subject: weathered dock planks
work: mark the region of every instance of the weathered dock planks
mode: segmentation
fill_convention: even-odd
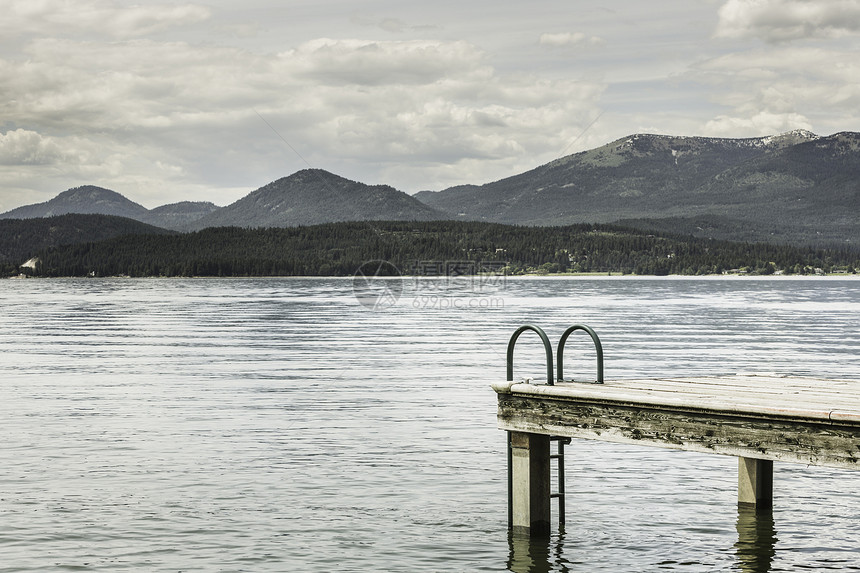
[[[503,430],[647,445],[678,449],[845,468],[860,468],[860,382],[767,376],[738,375],[722,377],[613,380],[600,385],[576,383],[557,383],[553,386],[505,382],[492,385],[498,394],[498,427]]]

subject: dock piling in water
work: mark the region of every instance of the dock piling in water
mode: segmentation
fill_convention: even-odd
[[[511,432],[512,474],[512,513],[513,517],[512,528],[515,532],[528,532],[534,535],[550,535],[550,503],[551,499],[550,484],[551,475],[550,468],[550,440],[548,435],[517,432]]]
[[[738,457],[738,506],[753,507],[757,510],[770,510],[773,505],[773,460]]]

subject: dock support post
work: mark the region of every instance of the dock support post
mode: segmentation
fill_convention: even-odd
[[[738,505],[744,507],[753,507],[757,510],[771,510],[773,505],[773,461],[753,458],[739,457],[738,492]]]
[[[532,536],[548,536],[550,532],[550,479],[550,436],[520,432],[510,432],[511,446],[511,493],[510,500],[511,506],[512,528],[514,532],[528,533]]]

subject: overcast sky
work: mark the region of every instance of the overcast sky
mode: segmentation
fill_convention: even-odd
[[[310,166],[370,184],[385,183],[407,192],[493,181],[636,132],[727,137],[761,136],[801,128],[823,135],[860,129],[860,0],[529,0],[457,1],[211,0],[204,3],[140,3],[115,0],[0,0],[0,211],[47,200],[68,188],[90,183],[112,189],[149,208],[183,200],[208,200],[224,206],[269,182]]]

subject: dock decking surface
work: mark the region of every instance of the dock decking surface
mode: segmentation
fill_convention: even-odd
[[[590,400],[684,409],[756,415],[770,415],[818,421],[835,421],[860,424],[860,381],[844,380],[828,380],[770,375],[735,375],[725,376],[610,380],[602,384],[571,382],[557,383],[553,386],[505,382],[493,386],[498,392],[507,386],[512,394],[541,396],[549,398]]]
[[[829,380],[771,375],[736,375],[732,376],[607,380],[603,385],[563,381],[552,386],[505,382],[493,384],[499,399],[499,427],[504,430],[620,442],[638,443],[677,449],[837,467],[860,469],[860,381]]]

